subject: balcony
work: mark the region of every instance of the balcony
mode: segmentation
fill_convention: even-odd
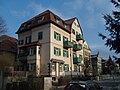
[[[82,49],[82,45],[80,44],[74,44],[73,46],[73,50],[76,51],[78,51]]]
[[[18,55],[19,61],[23,62],[27,62],[27,54],[22,53]]]
[[[76,40],[84,40],[82,35],[80,34],[78,35],[76,35]]]
[[[74,57],[73,60],[73,64],[81,63],[82,59],[82,57]]]
[[[73,43],[70,41],[64,41],[63,43],[63,47],[66,48],[72,48],[73,47]]]

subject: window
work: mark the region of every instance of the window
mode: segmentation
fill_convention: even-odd
[[[64,66],[64,70],[65,72],[69,71],[69,64],[65,64]]]
[[[56,71],[56,63],[52,63],[52,72]]]
[[[36,48],[35,47],[31,47],[30,50],[30,55],[32,55],[36,54]]]
[[[24,40],[19,40],[18,44],[21,45],[25,44],[24,43]]]
[[[23,25],[20,29],[21,30],[25,29],[24,28]]]
[[[80,27],[79,23],[77,26],[78,27]]]
[[[68,38],[64,36],[63,37],[63,41],[68,41]]]
[[[76,30],[72,29],[72,32],[75,36],[75,31]]]
[[[77,43],[73,40],[72,39],[73,44],[75,44]]]
[[[64,27],[67,28],[67,25],[65,23]]]
[[[69,55],[68,50],[63,50],[63,57],[69,57]]]
[[[44,20],[44,16],[40,18],[36,21],[39,23],[40,23]]]
[[[36,66],[35,63],[31,63],[30,65],[29,63],[29,71],[35,71],[36,68],[34,67]]]
[[[73,53],[73,58],[77,57],[77,54],[75,53]]]
[[[79,71],[79,69],[77,64],[74,64],[74,70],[75,72]]]
[[[60,22],[57,18],[56,21],[57,24]]]
[[[76,35],[79,35],[77,31],[76,30]]]
[[[62,72],[63,71],[62,68],[63,65],[61,64],[59,64],[59,72]]]
[[[27,26],[28,30],[32,25],[33,24],[28,24]]]
[[[38,32],[38,40],[42,40],[43,36],[43,32]]]
[[[26,45],[27,43],[31,43],[31,36],[27,36],[25,40]]]
[[[76,23],[74,22],[75,27],[76,25]]]
[[[61,41],[61,35],[58,33],[54,31],[54,38],[57,40]]]
[[[54,47],[54,55],[60,56],[61,54],[61,49],[59,48]]]

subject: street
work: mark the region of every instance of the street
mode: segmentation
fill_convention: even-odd
[[[115,80],[109,79],[111,80],[103,80],[97,81],[102,88],[103,86],[103,89],[101,90],[120,90],[120,77],[116,77],[118,78],[115,78]],[[51,90],[64,90],[62,89],[66,86],[57,86],[59,87],[55,87]]]
[[[105,89],[110,90],[112,90],[117,89],[115,90],[120,90],[120,78],[116,78],[115,80],[110,79],[112,80],[108,80],[98,81],[99,84],[101,84],[99,85],[103,87],[103,90],[107,90]]]

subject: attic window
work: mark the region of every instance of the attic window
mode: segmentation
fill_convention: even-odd
[[[36,21],[39,23],[40,23],[44,20],[44,16],[40,18]]]
[[[20,30],[23,30],[24,28],[25,27],[21,27]]]
[[[74,22],[75,27],[76,25],[76,23]]]
[[[80,27],[78,23],[77,27]]]
[[[32,24],[28,24],[27,27],[28,28],[30,28]]]
[[[65,23],[64,27],[67,28],[67,25]]]
[[[56,19],[56,20],[57,25],[60,21],[61,20]]]

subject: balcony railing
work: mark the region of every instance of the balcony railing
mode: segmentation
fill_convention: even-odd
[[[80,44],[74,44],[73,46],[73,50],[76,51],[81,50],[82,49],[82,45]]]
[[[83,36],[80,34],[78,35],[76,35],[76,40],[83,40]]]
[[[63,43],[63,47],[68,48],[72,48],[73,47],[73,43],[70,41],[64,41]]]
[[[82,59],[82,57],[74,57],[73,60],[73,64],[81,63]]]

